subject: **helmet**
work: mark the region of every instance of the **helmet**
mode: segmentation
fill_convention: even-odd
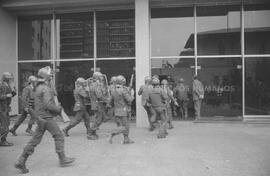
[[[12,73],[8,72],[4,72],[2,76],[2,80],[5,81],[9,81],[13,79],[14,78]]]
[[[49,78],[53,76],[53,72],[51,68],[49,67],[51,66],[47,66],[45,67],[44,67],[40,69],[39,68],[38,75],[38,76],[45,79]]]
[[[161,84],[160,83],[159,79],[155,78],[152,79],[152,84],[155,85]]]
[[[75,83],[75,84],[79,85],[83,85],[85,83],[85,79],[81,77],[79,77],[79,79],[78,77]]]
[[[110,82],[111,84],[116,83],[117,79],[116,75],[115,77],[114,75],[113,78],[112,76]]]
[[[31,76],[28,77],[28,83],[32,83],[37,81],[37,80],[36,76],[31,75]]]
[[[118,77],[117,75],[117,83],[123,85],[127,84],[126,83],[126,80],[124,76],[123,75],[119,75]]]
[[[100,79],[98,78],[102,77],[102,73],[100,72],[94,72],[93,75],[93,79]]]
[[[183,83],[184,81],[183,77],[182,79],[181,77],[179,80],[180,83]]]
[[[161,82],[162,85],[167,85],[168,83],[169,82],[165,79],[164,78]]]
[[[144,80],[146,83],[150,83],[151,81],[151,77],[150,76],[146,76],[144,79]]]
[[[153,74],[152,79],[155,78],[159,79],[159,76],[158,75],[154,75]]]

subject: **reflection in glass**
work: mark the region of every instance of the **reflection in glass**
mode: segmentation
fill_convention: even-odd
[[[97,12],[97,55],[99,58],[118,57],[135,57],[135,21],[134,10],[122,10],[120,11],[107,11]]]
[[[202,111],[201,109],[202,116],[207,117],[214,117],[212,116],[221,117],[233,117],[242,116],[242,73],[241,58],[198,58],[198,65],[201,69],[198,72],[199,80],[203,83],[205,90],[205,94],[202,106]]]
[[[198,55],[227,55],[240,54],[241,49],[240,30],[240,6],[206,6],[204,7],[197,7],[197,41]],[[194,40],[192,36],[187,43],[188,46],[193,48],[194,44]]]
[[[101,71],[104,74],[106,74],[108,81],[109,82],[112,76],[114,76],[123,75],[126,79],[126,86],[129,86],[131,79],[131,75],[134,74],[133,85],[133,87],[134,91],[136,86],[135,83],[135,60],[99,60],[101,61],[97,61],[97,71]],[[134,100],[132,104],[132,116],[136,117],[136,100]]]
[[[21,97],[22,89],[26,86],[28,81],[28,77],[32,75],[37,76],[38,70],[43,67],[48,66],[50,66],[52,69],[52,64],[48,62],[41,62],[37,63],[18,63],[18,86],[19,104],[19,108],[21,111]]]
[[[270,6],[268,5],[247,5],[243,7],[245,11],[244,13],[245,17],[244,19],[245,29],[245,54],[270,54],[270,19],[269,21],[270,13]]]
[[[65,14],[57,15],[57,18],[61,19],[60,20],[60,58],[64,59],[73,58],[89,58],[93,57],[93,46],[94,48],[93,39],[93,14],[91,13],[77,13],[75,14]]]
[[[155,9],[151,9],[151,47],[152,56],[165,56],[194,55],[194,47],[190,47],[187,43],[188,39],[194,32],[194,28],[193,7],[186,7],[184,8],[173,8]]]
[[[269,115],[270,113],[270,81],[269,77],[270,73],[270,58],[245,58],[245,114],[248,115]]]
[[[75,82],[78,77],[81,77],[86,79],[92,76],[93,70],[93,61],[75,61],[65,62],[61,61],[63,62],[56,62],[56,86],[58,94],[58,98],[65,110],[68,114],[72,114],[73,113],[74,99],[73,95],[74,85]]]
[[[174,90],[175,88],[179,83],[180,78],[184,78],[184,83],[188,90],[188,95],[189,99],[188,106],[188,118],[190,119],[195,116],[194,115],[193,109],[192,94],[191,90],[192,84],[192,78],[195,72],[195,66],[195,62],[194,58],[181,58],[177,59],[151,59],[151,72],[152,76],[157,75],[161,81],[165,78],[168,82],[171,90]],[[181,113],[179,108],[175,107],[172,102],[171,106],[171,110],[170,114],[175,118],[180,119]]]
[[[52,17],[50,16],[37,16],[35,17],[19,17],[18,20],[18,60],[47,60],[51,59],[51,21]]]

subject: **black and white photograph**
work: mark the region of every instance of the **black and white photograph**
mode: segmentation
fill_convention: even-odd
[[[165,176],[270,176],[270,0],[0,0],[0,176]]]

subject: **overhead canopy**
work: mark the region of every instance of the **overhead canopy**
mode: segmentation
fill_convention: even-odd
[[[33,13],[33,14],[40,13],[47,13],[53,11],[69,10],[74,11],[78,10],[79,11],[87,11],[95,9],[97,10],[102,9],[106,10],[107,9],[121,9],[134,8],[135,2],[137,0],[0,0],[0,7],[1,7],[14,12],[18,14]],[[246,4],[264,4],[266,3],[270,4],[270,0],[149,0],[151,8],[160,8],[177,7],[194,6],[192,5],[205,6],[230,5],[239,5],[242,1]]]
[[[87,11],[95,9],[108,9],[123,8],[127,9],[128,8],[134,8],[134,0],[2,0],[0,5],[1,7],[11,11],[13,11],[20,14],[20,13],[24,14],[25,13],[47,13],[51,11],[55,11],[68,10],[76,11],[77,8],[79,12],[80,11]]]

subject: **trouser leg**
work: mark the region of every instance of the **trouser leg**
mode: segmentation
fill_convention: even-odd
[[[1,142],[5,142],[8,134],[9,133],[9,129],[10,121],[8,114],[5,110],[4,112],[1,112],[1,116],[0,118],[1,122],[0,122],[2,130],[3,131],[1,135]]]
[[[85,110],[83,114],[84,124],[86,128],[87,132],[87,136],[90,132],[90,116],[86,110]]]
[[[105,116],[105,108],[103,104],[99,104],[97,110],[95,111],[95,115],[96,117],[92,127],[91,126],[91,131],[96,131],[101,124],[102,124],[103,120],[103,119]]]
[[[67,126],[63,129],[67,132],[72,128],[76,126],[76,125],[80,123],[83,117],[83,113],[85,113],[81,110],[82,111],[77,111],[74,118],[68,125],[69,126]]]
[[[13,132],[11,131],[15,132],[17,129],[22,123],[26,118],[28,113],[24,110],[23,109],[22,113],[16,121],[10,131]]]
[[[42,121],[37,121],[37,126],[35,130],[35,132],[33,136],[27,144],[25,148],[24,147],[24,152],[28,154],[29,155],[33,154],[34,152],[35,147],[39,144],[40,144],[41,141],[44,134],[46,130],[46,126],[47,124],[46,120]]]
[[[150,131],[153,127],[153,124],[151,120],[152,115],[150,107],[146,106],[144,106],[144,108],[147,113],[147,114],[149,125]]]
[[[167,120],[169,126],[169,130],[170,129],[174,128],[172,124],[172,116],[171,107],[169,103],[166,105],[166,107],[165,116]]]
[[[35,114],[33,109],[29,109],[30,119],[28,123],[29,126],[32,126],[35,122],[37,118]]]
[[[201,104],[201,100],[194,100],[194,104],[195,116],[196,119],[200,119],[200,112]]]
[[[112,129],[111,135],[115,136],[116,135],[123,133],[125,129],[123,125],[123,121],[122,118],[124,117],[117,116],[115,117],[117,124],[118,122],[119,126],[117,126],[117,128],[113,130]]]
[[[55,143],[55,149],[56,153],[63,153],[64,151],[64,137],[57,123],[52,119],[48,119],[47,122],[47,129],[51,134],[54,139]]]
[[[186,119],[188,119],[188,101],[183,101],[184,117]]]
[[[160,138],[165,138],[167,134],[167,130],[166,132],[168,120],[165,114],[167,112],[165,111],[167,110],[163,109],[160,108],[156,109],[156,111],[160,118],[159,127],[159,131],[157,137]]]

